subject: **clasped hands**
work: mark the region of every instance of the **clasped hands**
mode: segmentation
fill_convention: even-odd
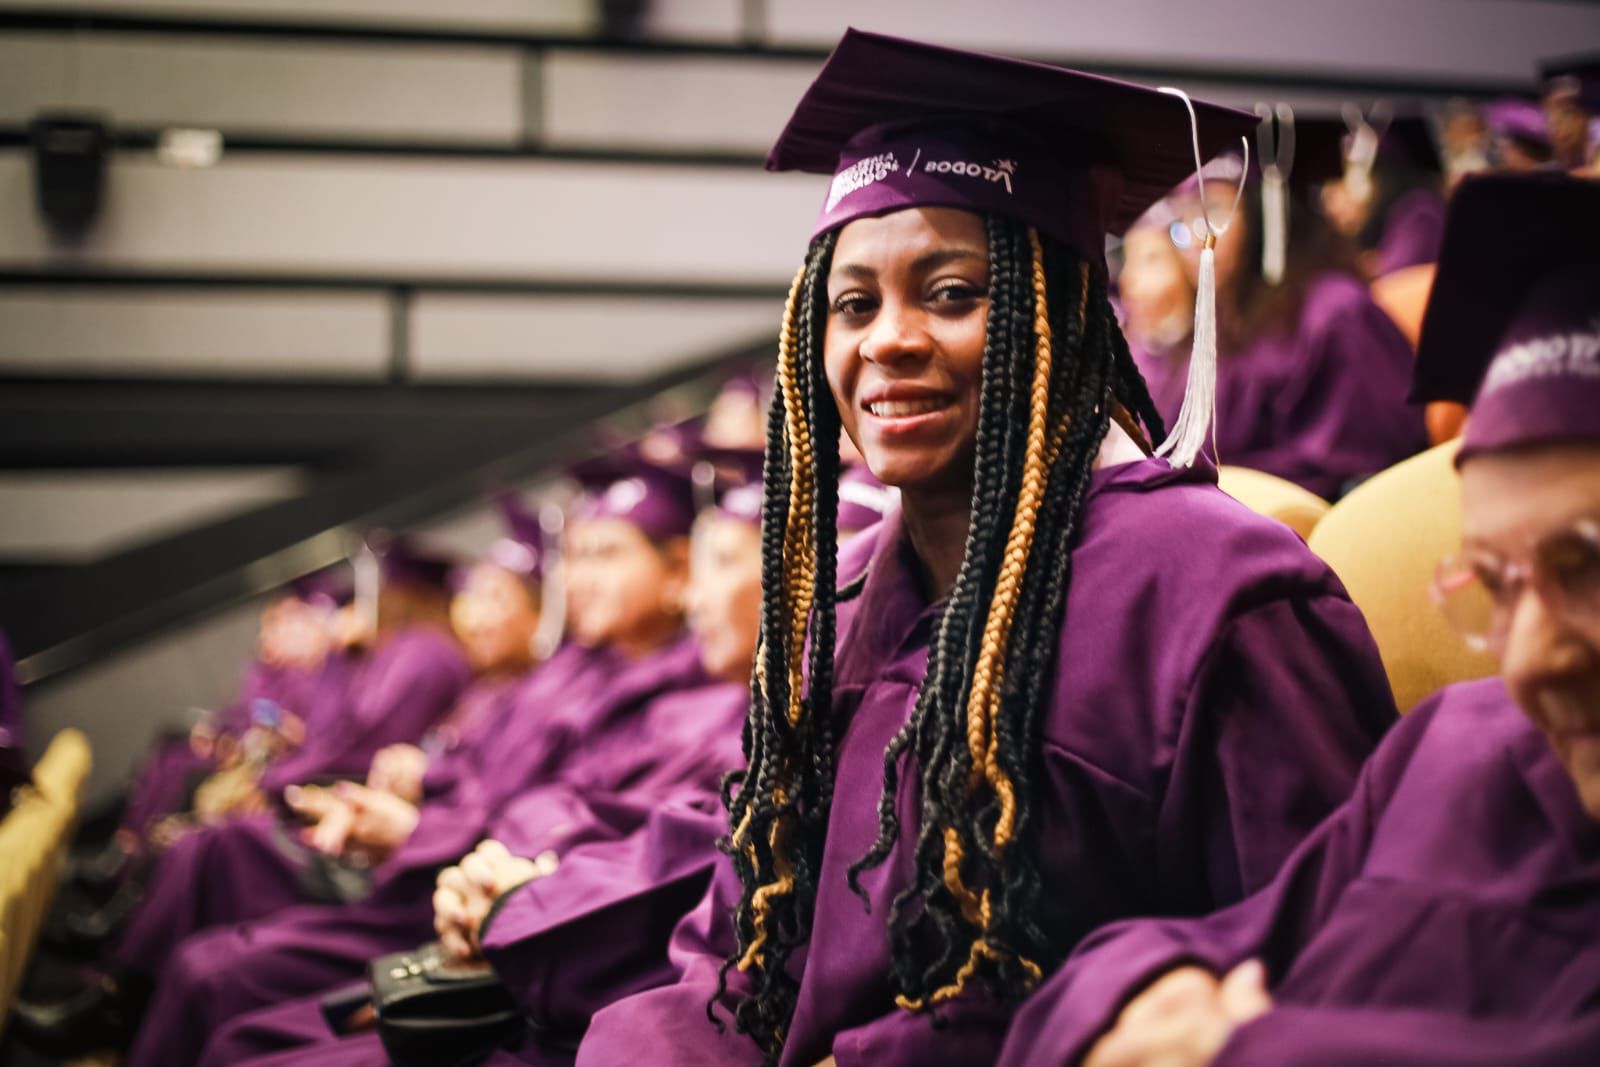
[[[1124,1008],[1113,1027],[1089,1050],[1082,1067],[1205,1067],[1213,1061],[1237,1028],[1272,1009],[1273,1002],[1266,988],[1265,968],[1258,960],[1249,960],[1237,966],[1220,980],[1208,970],[1194,966],[1179,967],[1163,975]]]

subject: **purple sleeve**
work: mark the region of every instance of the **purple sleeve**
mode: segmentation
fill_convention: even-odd
[[[469,682],[466,663],[451,641],[442,635],[412,633],[396,636],[393,648],[382,649],[391,659],[385,670],[368,674],[371,683],[352,695],[339,714],[320,724],[299,750],[272,765],[262,777],[262,790],[275,795],[287,786],[325,775],[364,776],[374,752],[390,743],[415,742],[432,723],[447,712]]]
[[[1376,250],[1375,275],[1379,277],[1404,268],[1437,261],[1445,227],[1446,203],[1440,193],[1428,188],[1417,188],[1403,195],[1391,206],[1384,221],[1384,228]]]
[[[20,748],[22,744],[21,729],[21,693],[15,674],[13,657],[5,634],[0,631],[0,743],[9,737],[9,744]]]
[[[1374,1009],[1307,1008],[1287,1006],[1274,1009],[1238,1030],[1213,1062],[1213,1067],[1338,1067],[1342,1065],[1382,1064],[1386,1067],[1504,1067],[1588,1067],[1600,1061],[1600,1014],[1557,1023],[1504,1020],[1472,1020],[1456,1015]]]
[[[697,906],[674,929],[667,954],[678,978],[670,984],[617,1001],[595,1014],[578,1050],[577,1067],[607,1067],[638,1062],[641,1050],[648,1049],[651,1064],[697,1067],[709,1063],[758,1063],[763,1056],[750,1039],[736,1033],[732,1020],[732,1004],[749,988],[737,970],[728,972],[726,993],[717,997],[719,971],[733,948],[732,913],[740,892],[737,877],[730,862],[719,856],[712,884]],[[707,1006],[715,999],[717,1026],[707,1016]]]
[[[498,904],[480,934],[484,953],[529,1015],[547,1029],[559,1032],[581,1031],[596,1011],[622,998],[671,981],[675,976],[666,951],[673,926],[703,896],[718,857],[714,839],[726,829],[726,817],[714,799],[698,806],[667,804],[654,811],[647,826],[623,840],[581,846],[564,858],[556,872],[512,890]]]
[[[1221,975],[1245,959],[1262,958],[1272,977],[1284,973],[1360,869],[1369,844],[1374,823],[1427,726],[1432,713],[1426,706],[1412,713],[1386,740],[1363,772],[1351,797],[1301,844],[1267,888],[1229,909],[1195,919],[1140,919],[1109,925],[1083,941],[1069,961],[1030,998],[1014,1019],[1000,1062],[1003,1067],[1076,1063],[1114,1023],[1124,1006],[1156,978],[1181,965],[1197,965]]]

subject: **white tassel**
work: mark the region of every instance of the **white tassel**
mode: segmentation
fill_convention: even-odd
[[[563,509],[551,504],[545,504],[540,511],[542,571],[540,621],[531,643],[534,654],[539,661],[547,660],[560,645],[564,634],[566,618],[566,583],[560,542],[565,520]]]
[[[1275,108],[1259,102],[1255,110],[1262,120],[1257,132],[1262,166],[1262,277],[1270,285],[1275,286],[1281,283],[1285,271],[1289,233],[1289,205],[1287,183],[1292,168],[1295,145],[1294,117],[1290,106],[1280,101]]]
[[[1189,113],[1202,216],[1206,231],[1200,262],[1195,301],[1193,339],[1184,400],[1177,420],[1156,454],[1167,457],[1174,468],[1192,467],[1210,434],[1214,438],[1213,425],[1217,371],[1215,245],[1217,238],[1225,234],[1237,210],[1248,176],[1249,140],[1242,137],[1244,157],[1236,193],[1227,220],[1218,225],[1210,219],[1205,196],[1203,165],[1200,149],[1197,118],[1191,100],[1181,89],[1163,87],[1158,91],[1181,98]]]
[[[1263,249],[1262,274],[1267,284],[1275,286],[1281,283],[1286,265],[1289,220],[1285,178],[1278,167],[1274,166],[1263,173],[1262,198]]]

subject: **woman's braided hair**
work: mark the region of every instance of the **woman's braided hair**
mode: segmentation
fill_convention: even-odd
[[[1034,918],[1042,881],[1030,841],[1037,717],[1049,694],[1077,515],[1099,445],[1113,416],[1160,441],[1162,426],[1112,314],[1102,270],[1067,248],[1008,218],[986,218],[990,285],[970,526],[962,565],[931,640],[929,664],[912,716],[886,750],[877,841],[849,870],[850,887],[867,900],[856,878],[886,860],[902,833],[895,802],[907,752],[921,777],[914,881],[899,893],[887,918],[897,999],[905,1010],[924,1011],[980,981],[999,997],[1020,998],[1071,946],[1053,945]],[[752,973],[753,992],[736,1006],[735,1024],[773,1058],[781,1048],[799,988],[786,963],[809,936],[835,773],[832,705],[839,416],[824,375],[822,348],[827,318],[826,282],[837,237],[817,237],[790,290],[779,346],[778,389],[768,421],[763,526],[763,613],[745,742],[747,769],[724,786],[732,833],[723,843],[742,881],[734,919],[738,948],[725,967]]]

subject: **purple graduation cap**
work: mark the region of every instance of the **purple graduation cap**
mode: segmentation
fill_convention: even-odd
[[[899,490],[879,482],[863,463],[849,466],[841,473],[838,492],[839,496],[837,523],[839,532],[843,535],[858,533],[876,524],[899,503]]]
[[[528,582],[538,582],[542,576],[547,534],[539,512],[528,507],[517,492],[507,490],[494,497],[494,505],[506,527],[506,535],[492,543],[484,554],[484,561],[523,577]]]
[[[1153,203],[1220,149],[1240,142],[1256,125],[1252,114],[1189,100],[1188,95],[1046,65],[848,29],[804,95],[765,162],[770,171],[798,170],[832,176],[813,235],[837,229],[851,221],[914,207],[950,207],[1011,217],[1038,228],[1104,268],[1105,237],[1122,233]],[[1214,330],[1203,329],[1207,257],[1203,256],[1194,359],[1184,410],[1165,446],[1178,466],[1191,462],[1205,438],[1214,404]]]
[[[447,589],[454,561],[443,552],[423,545],[408,537],[388,538],[375,534],[369,542],[378,560],[378,572],[383,584],[406,584],[430,588]]]
[[[1567,97],[1581,109],[1593,115],[1600,115],[1600,53],[1588,53],[1548,59],[1540,64],[1541,77],[1546,95],[1557,95]]]
[[[691,483],[687,471],[674,466],[669,468],[646,458],[636,444],[599,455],[574,465],[571,473],[584,486],[585,494],[574,510],[573,522],[592,521],[600,519],[620,519],[633,523],[648,537],[658,542],[688,535],[695,513]]]
[[[1549,159],[1552,149],[1548,127],[1542,108],[1536,102],[1518,97],[1503,97],[1482,105],[1479,110],[1479,115],[1490,134],[1495,138],[1515,143],[1532,156],[1539,159]]]
[[[1570,439],[1600,440],[1600,241],[1600,184],[1550,172],[1473,176],[1462,181],[1453,198],[1437,272],[1419,342],[1412,400],[1471,402],[1471,412],[1458,462],[1476,454],[1543,442]]]
[[[343,561],[306,574],[289,582],[285,588],[287,594],[307,603],[335,607],[348,603],[354,595],[353,581],[347,562]]]

